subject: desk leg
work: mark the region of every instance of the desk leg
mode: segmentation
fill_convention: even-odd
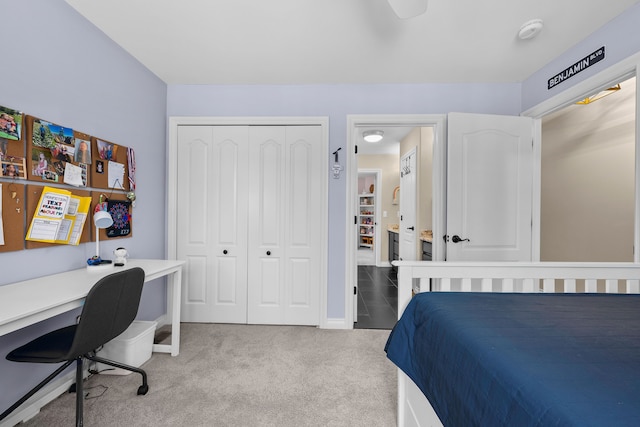
[[[181,268],[171,274],[167,284],[167,314],[170,314],[171,318],[171,344],[153,344],[153,351],[156,352],[171,353],[172,356],[176,356],[179,354],[180,338],[180,318],[181,296],[181,278],[182,270]]]

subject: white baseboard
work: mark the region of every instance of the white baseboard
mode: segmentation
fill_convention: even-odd
[[[353,329],[353,322],[348,323],[344,318],[328,318],[319,328],[326,329]]]
[[[0,423],[0,427],[9,427],[27,421],[37,415],[40,411],[40,409],[58,397],[66,392],[75,381],[75,369],[71,369],[68,373],[62,374],[52,381],[28,400],[18,409],[11,414]],[[71,366],[75,367],[75,364]]]
[[[157,324],[156,329],[160,329],[162,327],[166,325],[171,325],[171,321],[170,320],[166,314],[163,314],[155,320]]]

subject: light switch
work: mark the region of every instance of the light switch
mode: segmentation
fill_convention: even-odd
[[[383,217],[386,218],[387,216],[387,211],[383,211]]]

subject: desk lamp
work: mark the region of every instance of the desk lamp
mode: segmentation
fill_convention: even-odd
[[[97,204],[93,216],[93,221],[95,226],[96,242],[96,246],[95,255],[91,258],[87,260],[87,269],[92,271],[108,269],[113,267],[111,261],[102,260],[100,257],[99,236],[99,230],[110,227],[114,221],[107,209],[107,202],[103,202],[101,197],[101,202]]]

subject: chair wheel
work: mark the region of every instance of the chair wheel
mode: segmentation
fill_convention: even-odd
[[[148,385],[142,385],[138,388],[137,395],[146,395],[149,389]]]

